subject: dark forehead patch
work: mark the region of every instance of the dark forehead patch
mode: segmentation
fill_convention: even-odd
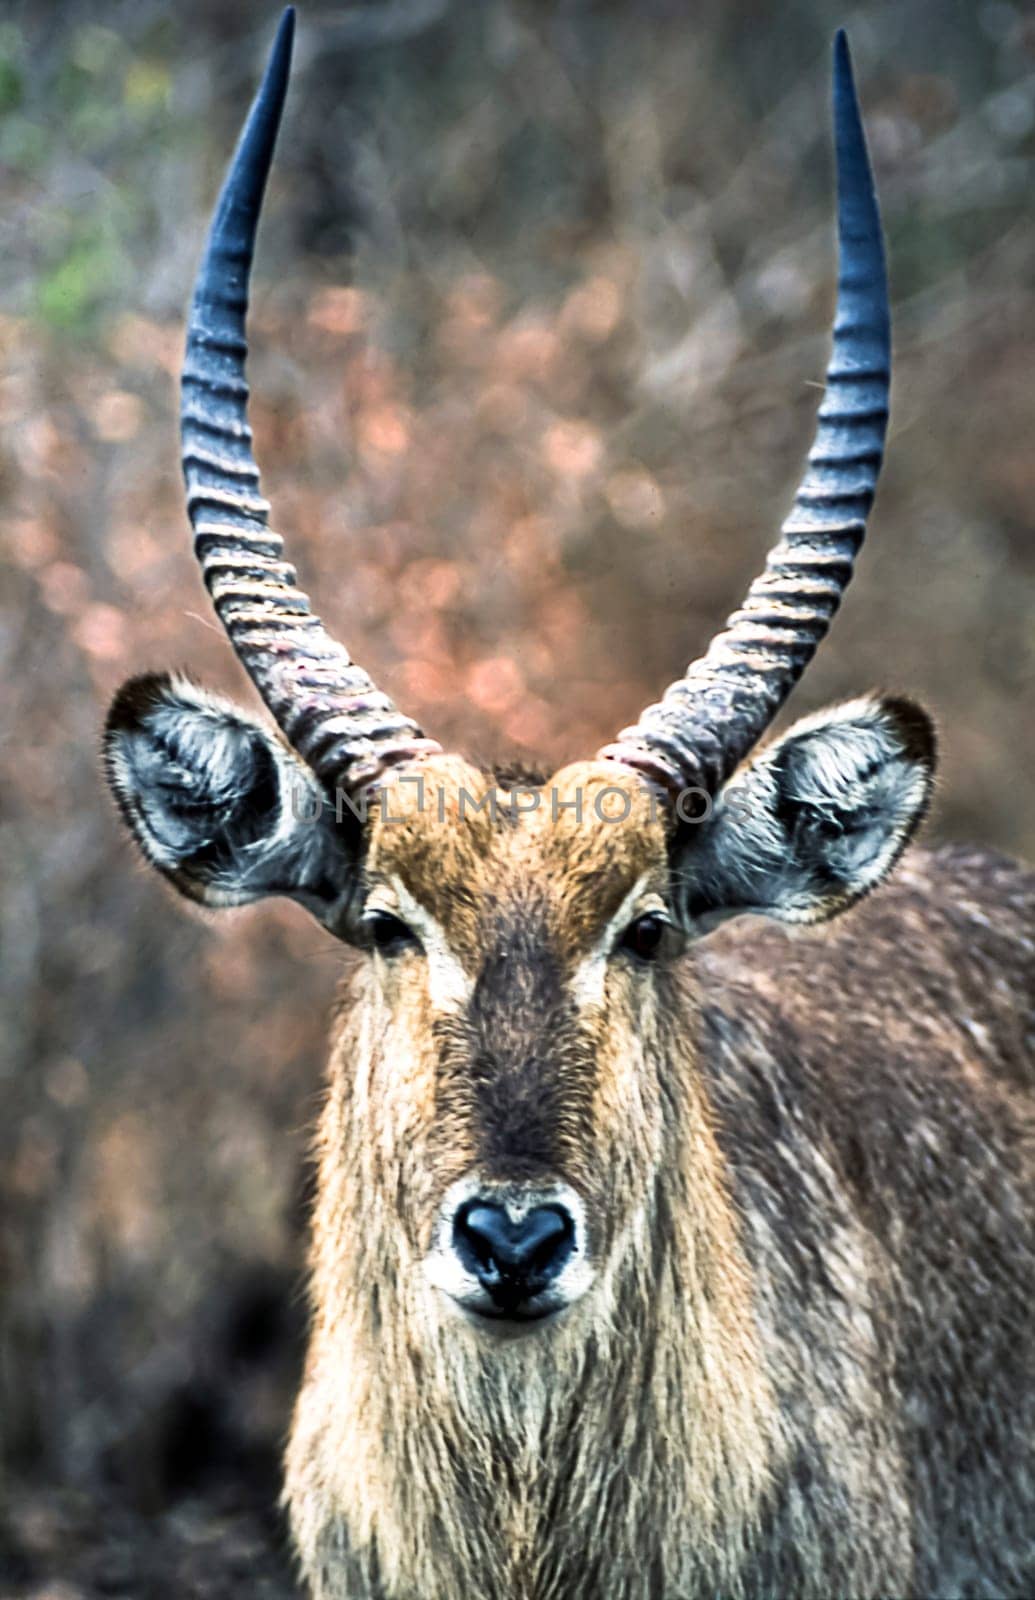
[[[557,953],[551,930],[548,899],[538,884],[530,883],[512,892],[503,900],[490,892],[484,906],[485,957],[476,985],[472,1004],[488,1007],[519,998],[525,1008],[538,1011],[559,1005],[563,991]]]
[[[469,1006],[470,1047],[469,1080],[481,1159],[494,1171],[505,1170],[517,1177],[566,1171],[569,1156],[588,1138],[593,1091],[593,1064],[588,1052],[580,1045],[570,1004],[566,998],[562,962],[553,940],[545,897],[530,886],[496,907],[491,934]]]

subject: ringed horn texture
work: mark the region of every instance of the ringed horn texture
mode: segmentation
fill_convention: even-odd
[[[813,448],[791,512],[759,578],[703,656],[600,755],[633,768],[671,794],[690,787],[714,794],[769,726],[814,653],[840,603],[864,536],[882,460],[890,382],[890,332],[886,272],[880,220],[845,35],[840,30],[835,39],[833,81],[838,193],[839,280],[832,353]]]
[[[376,784],[387,769],[440,751],[328,634],[283,556],[283,540],[269,528],[247,421],[246,324],[249,279],[258,220],[287,88],[295,18],[291,7],[283,15],[268,65],[225,180],[196,281],[190,316],[181,393],[182,458],[196,550],[216,611],[240,659],[286,739],[325,783],[354,793]],[[890,381],[890,331],[881,225],[844,31],[834,41],[834,107],[838,184],[839,279],[831,361],[808,466],[780,538],[741,606],[700,659],[600,755],[636,770],[671,795],[693,787],[713,795],[770,725],[809,661],[839,605],[861,546],[883,456]]]
[[[325,784],[355,793],[376,783],[386,768],[416,760],[441,748],[400,712],[325,629],[283,555],[283,540],[266,525],[270,506],[261,496],[247,419],[246,324],[249,279],[257,225],[288,83],[295,15],[289,7],[282,19],[262,84],[254,100],[220,196],[196,280],[189,322],[181,390],[182,461],[197,555],[219,619],[270,713],[291,745]]]

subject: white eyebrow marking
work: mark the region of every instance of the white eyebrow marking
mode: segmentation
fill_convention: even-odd
[[[409,891],[397,876],[392,875],[388,880],[395,896],[400,916],[419,936],[427,958],[429,997],[435,1005],[445,1010],[468,1004],[473,991],[474,981],[452,950],[442,925]]]
[[[573,997],[580,1006],[600,1005],[603,1001],[607,964],[617,933],[630,920],[633,908],[642,895],[650,875],[646,872],[637,881],[623,899],[617,910],[609,920],[592,950],[578,965],[573,975],[571,989]],[[664,909],[658,896],[658,909]]]

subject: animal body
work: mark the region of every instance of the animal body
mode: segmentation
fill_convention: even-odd
[[[1027,1596],[1035,1592],[1033,1120],[1033,874],[984,852],[905,850],[927,806],[935,758],[931,720],[909,700],[869,696],[799,722],[777,741],[756,746],[830,623],[860,546],[882,456],[889,374],[888,316],[879,220],[844,38],[834,51],[841,266],[833,355],[809,469],[765,571],[703,658],[595,759],[522,783],[447,754],[398,711],[322,627],[267,525],[246,422],[245,315],[252,246],[286,85],[293,21],[287,14],[223,191],[194,294],[183,383],[184,464],[198,556],[218,613],[277,730],[182,679],[151,675],[123,686],[109,714],[105,757],[118,804],[147,857],[181,893],[213,907],[290,894],[352,950],[334,1028],[312,1244],[312,1341],[287,1456],[287,1503],[302,1568],[317,1600],[695,1600],[713,1597]]]

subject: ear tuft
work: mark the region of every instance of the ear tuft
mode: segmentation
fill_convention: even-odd
[[[802,720],[737,773],[722,792],[711,815],[696,829],[689,829],[680,862],[687,919],[704,927],[740,911],[757,911],[790,922],[819,922],[844,910],[879,884],[894,866],[925,815],[931,796],[936,756],[934,727],[926,711],[908,699],[889,697],[857,700]]]

